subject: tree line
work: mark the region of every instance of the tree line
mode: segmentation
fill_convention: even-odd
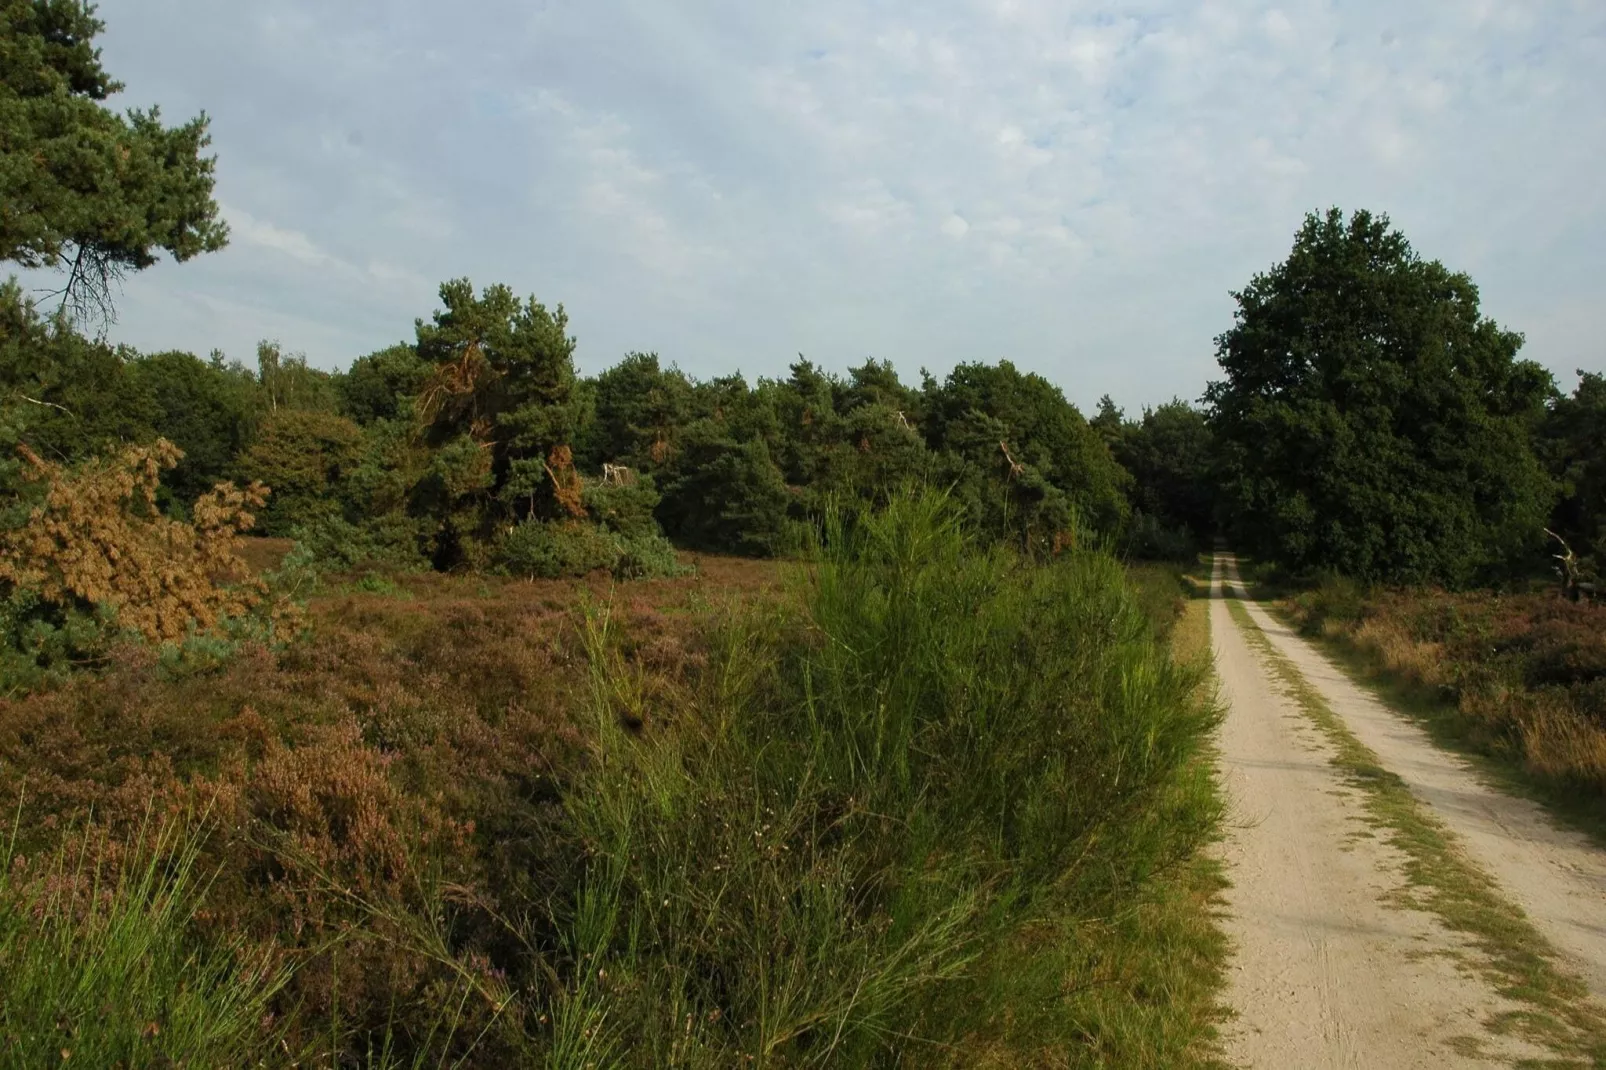
[[[1119,421],[1119,443],[1088,422],[1055,385],[1008,362],[962,364],[941,380],[926,374],[918,387],[904,383],[890,363],[871,359],[839,377],[800,357],[785,378],[693,378],[652,354],[634,353],[593,377],[577,375],[566,313],[497,285],[477,290],[465,279],[441,286],[441,308],[415,324],[415,338],[359,358],[343,371],[322,371],[268,341],[259,346],[255,365],[179,352],[144,354],[94,341],[32,307],[15,283],[1,291],[0,381],[32,411],[13,406],[12,438],[60,464],[75,465],[125,443],[166,439],[184,455],[162,478],[159,507],[178,517],[219,481],[261,482],[273,492],[256,519],[259,534],[302,538],[341,553],[444,568],[514,566],[531,524],[548,533],[596,527],[628,539],[664,534],[687,549],[764,556],[795,552],[829,508],[852,512],[877,505],[908,483],[940,484],[961,501],[981,533],[1046,555],[1074,539],[1116,539],[1134,528],[1134,480],[1116,456],[1164,453],[1148,444],[1152,433],[1202,437],[1203,416],[1182,405],[1144,423]],[[1171,516],[1158,489],[1135,507],[1141,529],[1197,543],[1209,518]]]
[[[1606,545],[1606,384],[1589,372],[1569,397],[1540,365],[1519,358],[1522,337],[1483,316],[1472,280],[1416,253],[1385,216],[1334,211],[1307,216],[1287,257],[1237,292],[1235,321],[1215,342],[1222,374],[1197,405],[1178,400],[1129,419],[1106,397],[1090,421],[1053,384],[1008,362],[961,364],[944,377],[905,383],[889,362],[870,359],[838,376],[800,357],[785,377],[694,379],[650,353],[634,353],[594,377],[578,376],[567,314],[501,286],[450,280],[411,338],[330,373],[265,341],[252,367],[217,354],[140,353],[88,337],[80,325],[108,310],[119,274],[221,248],[228,238],[215,203],[205,115],[168,129],[155,109],[116,114],[104,102],[119,87],[100,66],[93,9],[69,0],[0,0],[8,47],[0,57],[0,256],[27,267],[56,267],[66,281],[41,308],[13,280],[0,290],[0,523],[15,528],[40,499],[23,452],[66,471],[128,445],[166,440],[183,453],[160,477],[154,508],[180,520],[221,480],[270,487],[255,530],[300,539],[311,551],[349,566],[365,561],[557,575],[606,566],[627,575],[675,567],[663,537],[690,549],[769,556],[798,550],[830,508],[853,515],[913,481],[947,488],[980,533],[1039,557],[1086,539],[1139,555],[1189,557],[1214,534],[1293,571],[1331,570],[1371,581],[1462,585],[1509,582],[1537,572],[1564,543],[1589,570]]]

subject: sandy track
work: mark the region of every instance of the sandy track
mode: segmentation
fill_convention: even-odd
[[[1606,855],[1580,834],[1561,828],[1534,802],[1502,793],[1481,780],[1465,761],[1436,747],[1422,730],[1383,705],[1312,646],[1253,603],[1245,603],[1253,619],[1282,655],[1290,660],[1362,743],[1378,755],[1382,765],[1402,778],[1413,794],[1456,834],[1470,857],[1499,884],[1507,898],[1516,903],[1598,998],[1606,997]],[[1231,567],[1228,578],[1237,582],[1236,568]]]
[[[1360,801],[1330,763],[1331,746],[1273,679],[1229,613],[1226,602],[1217,596],[1210,612],[1222,697],[1229,710],[1220,734],[1220,765],[1232,808],[1223,853],[1232,887],[1227,893],[1225,926],[1235,945],[1226,1001],[1239,1015],[1226,1029],[1227,1054],[1236,1063],[1254,1068],[1337,1067],[1377,1068],[1499,1066],[1544,1053],[1516,1039],[1487,1036],[1483,1024],[1499,1012],[1518,1009],[1448,953],[1467,948],[1431,914],[1385,904],[1404,883],[1401,854],[1367,832]],[[1218,555],[1214,581],[1217,594],[1226,559]]]

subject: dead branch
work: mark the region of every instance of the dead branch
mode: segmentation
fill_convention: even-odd
[[[69,409],[59,404],[33,398],[19,392],[14,392],[12,396],[17,399],[38,406],[52,408],[62,412],[76,420],[78,416]]]
[[[1000,439],[999,447],[1005,459],[1009,466],[1009,478],[1013,478],[1024,473],[1024,466],[1015,461],[1007,447],[1006,443]]]

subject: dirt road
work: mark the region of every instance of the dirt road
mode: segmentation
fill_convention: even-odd
[[[1236,945],[1227,998],[1238,1017],[1227,1029],[1227,1055],[1245,1067],[1412,1067],[1499,1066],[1560,1053],[1534,1031],[1509,1027],[1532,1007],[1500,995],[1474,936],[1451,930],[1437,914],[1399,902],[1411,885],[1406,854],[1366,810],[1365,789],[1332,763],[1338,744],[1311,719],[1270,663],[1254,628],[1242,628],[1221,596],[1224,580],[1237,584],[1236,564],[1229,554],[1215,561],[1211,623],[1223,700],[1229,707],[1220,738],[1220,765],[1233,810],[1224,855],[1231,883],[1224,922]],[[1452,853],[1472,871],[1486,872],[1561,954],[1558,966],[1584,977],[1598,993],[1606,981],[1606,860],[1581,839],[1560,832],[1531,804],[1496,793],[1414,727],[1354,685],[1307,643],[1276,623],[1259,606],[1245,604],[1254,625],[1336,715],[1460,842]]]

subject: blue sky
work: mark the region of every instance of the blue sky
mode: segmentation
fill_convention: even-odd
[[[220,202],[233,230],[228,250],[181,265],[164,263],[127,282],[112,339],[251,359],[257,338],[273,338],[330,369],[410,334],[443,279],[464,275],[567,305],[583,371],[597,371],[631,350],[655,351],[694,374],[780,375],[799,352],[837,371],[871,356],[891,359],[907,379],[963,361],[1008,358],[1053,380],[1085,408],[1107,391],[1128,408],[1199,394],[1215,370],[1212,338],[1231,324],[1231,291],[1285,255],[1304,212],[1332,205],[1388,212],[1422,253],[1473,275],[1489,315],[1529,337],[1526,351],[1572,385],[1572,370],[1606,365],[1606,5],[1597,0],[1091,4],[1006,0],[817,0],[799,5],[713,0],[341,0],[102,0],[105,63],[127,85],[120,106],[159,104],[175,122],[203,108],[212,116]]]

